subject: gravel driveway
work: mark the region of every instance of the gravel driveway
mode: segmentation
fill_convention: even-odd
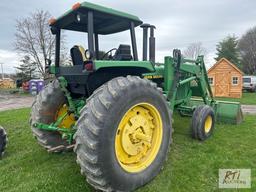
[[[2,111],[14,109],[24,108],[29,107],[31,106],[34,99],[34,97],[30,96],[24,96],[8,95],[4,95],[0,94],[0,111]],[[256,105],[242,105],[242,110],[244,114],[255,114],[256,116]]]
[[[242,105],[242,110],[244,114],[244,115],[249,114],[255,114],[256,116],[256,105]]]
[[[7,95],[1,95],[0,93],[0,111],[4,111],[14,109],[24,108],[29,107],[31,106],[34,99],[34,97],[30,96],[25,96]]]

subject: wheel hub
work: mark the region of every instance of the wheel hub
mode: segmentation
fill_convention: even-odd
[[[145,147],[145,143],[150,143],[152,138],[152,131],[149,125],[151,124],[151,128],[152,126],[152,122],[144,117],[147,115],[148,111],[140,107],[137,107],[133,109],[133,117],[131,117],[125,126],[124,129],[122,140],[122,144],[124,149],[127,154],[132,155],[138,155]],[[151,117],[150,114],[149,117]]]
[[[67,114],[62,120],[60,124],[57,126],[60,128],[71,128],[75,123],[76,122],[74,114],[72,113],[69,114],[68,112],[68,108],[67,104],[64,104],[58,111],[56,115],[55,121],[62,117],[66,114]]]
[[[211,129],[213,120],[212,121],[212,117],[210,115],[208,116],[207,117],[205,121],[204,130],[205,128],[205,133],[209,133]]]
[[[160,115],[156,108],[151,105],[147,103],[142,103],[134,106],[126,112],[120,123],[117,131],[116,140],[116,152],[117,158],[121,166],[126,170],[130,172],[137,172],[142,170],[149,166],[155,158],[158,151],[160,147],[162,136],[162,123]]]

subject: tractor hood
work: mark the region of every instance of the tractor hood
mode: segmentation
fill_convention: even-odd
[[[130,29],[130,22],[134,22],[135,26],[140,26],[143,22],[139,18],[133,15],[122,12],[109,8],[86,2],[78,3],[73,6],[71,10],[70,10],[63,15],[56,19],[51,19],[49,22],[54,34],[54,28],[64,29],[68,30],[84,32],[87,32],[87,25],[88,21],[87,16],[89,11],[93,11],[94,23],[94,32],[97,34],[105,35],[119,32],[124,31]]]

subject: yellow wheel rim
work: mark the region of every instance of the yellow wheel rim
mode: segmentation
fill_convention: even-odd
[[[163,132],[161,115],[157,109],[152,105],[148,103],[140,103],[135,105],[128,110],[123,117],[120,122],[116,133],[115,142],[115,151],[117,159],[122,168],[128,172],[135,173],[140,172],[150,166],[155,159],[157,155],[161,145]]]
[[[208,118],[206,118],[204,127],[205,133],[209,133],[211,129],[212,125],[212,118],[209,114],[209,116],[206,117]]]
[[[71,128],[75,123],[75,118],[73,113],[70,114],[65,116],[65,117],[61,122],[58,127],[61,128]],[[68,107],[65,103],[57,112],[55,119],[55,121],[59,118],[66,114],[68,111]]]

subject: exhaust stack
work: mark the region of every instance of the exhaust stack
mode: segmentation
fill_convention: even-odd
[[[148,28],[152,27],[151,26],[150,24],[145,24],[147,23],[143,24],[140,26],[143,30],[143,61],[147,61],[147,53],[148,49],[147,51],[148,43]]]
[[[157,28],[153,25],[150,26],[150,30],[149,45],[149,58],[151,62],[155,63],[155,40],[154,33],[154,29],[155,29]]]

